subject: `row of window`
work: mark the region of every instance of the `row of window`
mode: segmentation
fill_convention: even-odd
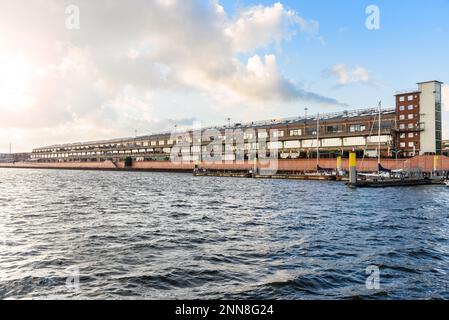
[[[412,123],[410,123],[407,125],[407,129],[413,129],[418,128],[418,126]],[[400,124],[399,127],[401,129],[406,129],[406,125],[404,124]]]
[[[417,134],[415,133],[409,133],[406,135],[405,133],[401,133],[400,135],[400,139],[405,139],[407,135],[408,138],[414,138],[416,134],[417,137]]]
[[[173,145],[173,140],[167,140],[167,142],[164,140],[160,140],[156,141],[150,141],[127,143],[112,144],[94,145],[74,147],[68,147],[48,149],[40,149],[36,152],[48,152],[69,151],[87,150],[91,149],[112,148],[129,147],[138,146],[136,147],[145,146],[156,146]]]
[[[366,131],[366,126],[364,125],[351,125],[350,128],[350,132],[359,132]]]
[[[406,109],[410,111],[415,110],[413,109],[418,107],[416,105],[409,105],[406,107],[408,108]],[[402,105],[400,107],[399,105],[399,110],[401,111],[405,111],[405,107],[406,106]]]
[[[47,149],[41,149],[36,151],[41,153],[50,152],[73,151],[95,149],[129,147],[150,147],[171,145],[175,144],[173,140],[152,140],[150,141],[139,141],[126,143],[106,144],[84,146]],[[362,132],[367,130],[366,125],[358,124],[350,125],[349,130],[351,133],[358,132]],[[303,136],[303,129],[291,129],[288,133],[290,137]],[[192,136],[181,136],[176,139],[178,143],[185,142],[192,143]],[[273,130],[271,135],[275,138],[280,138],[284,137],[285,132],[282,130]],[[268,138],[269,134],[267,131],[258,131],[256,136],[260,139],[264,139]],[[326,131],[333,133],[342,132],[338,126],[328,126]],[[246,140],[250,140],[255,138],[255,132],[245,132],[243,138]],[[226,136],[220,136],[220,140],[226,140]],[[317,135],[317,131],[313,130],[310,134]],[[213,136],[209,140],[214,141]],[[201,138],[197,142],[201,143]]]
[[[408,114],[407,117],[408,120],[413,120],[414,118],[414,114]],[[404,114],[400,114],[402,115],[399,115],[399,120],[405,120],[406,118]]]
[[[400,142],[400,146],[401,148],[405,148],[407,146],[411,148],[412,148],[416,145],[415,144],[414,142],[408,142],[408,144],[407,144],[404,142]]]
[[[365,145],[368,143],[377,143],[380,139],[376,136],[367,138],[363,137],[330,138],[326,139],[321,139],[318,144],[316,139],[299,140],[289,141],[279,141],[264,143],[257,142],[247,143],[240,145],[232,145],[223,147],[223,150],[237,151],[242,150],[273,149],[279,150],[284,149],[315,148],[318,146],[323,147],[359,146]],[[60,158],[89,157],[94,158],[104,156],[115,157],[113,156],[140,155],[147,153],[163,153],[168,154],[172,152],[172,148],[168,147],[167,148],[155,149],[151,149],[147,148],[141,149],[117,150],[109,151],[83,152],[60,153],[40,154],[33,154],[31,157],[35,159],[41,158],[48,159]],[[189,146],[191,145],[177,148],[179,152],[186,153],[195,153],[212,151],[210,150],[210,146]],[[391,140],[391,136],[381,136],[380,142],[384,144],[389,144]]]
[[[417,98],[417,95],[408,95],[407,97],[407,101],[411,101],[416,98]],[[400,102],[404,102],[406,98],[405,96],[400,96],[399,99]]]

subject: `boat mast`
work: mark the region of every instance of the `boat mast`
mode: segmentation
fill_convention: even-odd
[[[381,161],[381,142],[380,138],[381,134],[381,106],[382,102],[380,100],[379,102],[379,117],[378,122],[379,120],[378,127],[378,165],[380,165]]]
[[[316,142],[317,146],[317,168],[319,164],[319,138],[320,130],[319,123],[320,125],[319,118],[320,120],[320,115],[318,112],[317,117],[317,138]]]

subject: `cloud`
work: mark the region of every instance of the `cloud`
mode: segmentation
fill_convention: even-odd
[[[308,91],[284,76],[273,53],[262,55],[257,50],[268,52],[280,47],[282,43],[301,33],[319,38],[319,23],[300,16],[297,12],[287,9],[280,3],[266,6],[258,5],[242,8],[232,16],[215,0],[208,1],[162,0],[153,1],[136,0],[120,5],[106,0],[88,1],[77,1],[81,17],[80,31],[65,29],[65,8],[71,1],[42,0],[37,3],[26,4],[11,1],[2,5],[4,12],[9,12],[0,21],[0,51],[6,58],[0,61],[0,70],[13,62],[21,67],[20,76],[7,93],[0,91],[0,127],[24,131],[24,136],[32,136],[26,130],[48,134],[54,129],[61,133],[48,138],[52,140],[70,140],[128,134],[136,129],[140,132],[154,131],[171,126],[173,121],[200,117],[217,104],[223,106],[234,104],[240,106],[238,112],[258,106],[260,111],[266,103],[273,105],[304,101],[320,107],[339,104],[336,100]],[[154,97],[161,94],[181,95],[186,91],[206,95],[212,99],[201,106],[189,106],[189,101],[180,102],[177,112],[163,116],[167,102],[155,104]],[[363,77],[360,71],[354,71],[354,77]],[[200,110],[200,114],[190,114],[192,110]],[[61,126],[71,130],[60,130]]]
[[[338,81],[340,85],[346,85],[354,83],[370,83],[370,75],[368,71],[363,67],[357,66],[352,69],[348,69],[347,65],[341,64],[337,64],[324,71],[324,75],[328,77],[335,77]]]
[[[225,35],[231,39],[233,45],[233,49],[238,52],[250,52],[258,48],[263,47],[272,43],[280,44],[284,40],[288,40],[298,32],[303,32],[315,35],[318,34],[319,28],[318,22],[311,20],[307,20],[298,15],[294,10],[286,10],[282,4],[278,2],[271,6],[264,6],[260,5],[248,8],[240,12],[236,19],[227,23],[225,30]]]

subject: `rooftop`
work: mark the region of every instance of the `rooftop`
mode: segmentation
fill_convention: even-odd
[[[416,93],[421,93],[421,90],[415,88],[413,89],[408,89],[396,91],[395,96],[411,94]]]
[[[380,109],[376,108],[364,108],[366,109],[348,110],[338,112],[318,114],[307,116],[307,118],[301,117],[283,118],[259,121],[236,123],[232,124],[231,127],[227,125],[206,127],[200,130],[225,130],[231,128],[236,129],[261,128],[272,126],[278,126],[294,124],[303,124],[307,121],[313,122],[318,120],[326,122],[327,121],[335,121],[360,117],[370,117],[378,115]],[[38,150],[65,147],[73,147],[96,144],[102,144],[119,143],[131,141],[139,141],[169,135],[177,133],[173,131],[167,131],[156,134],[132,137],[82,142],[53,145],[34,149]],[[381,115],[388,115],[395,114],[395,108],[386,108],[381,111]],[[190,131],[179,131],[178,134],[182,134]]]
[[[434,82],[438,83],[443,84],[443,82],[436,80],[431,80],[429,81],[420,82],[416,83],[419,84],[417,85],[422,84]]]

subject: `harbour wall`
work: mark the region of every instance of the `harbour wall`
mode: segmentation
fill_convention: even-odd
[[[182,162],[178,163],[169,161],[144,161],[140,162],[134,161],[131,167],[126,167],[123,161],[116,162],[108,161],[101,162],[65,162],[43,163],[22,162],[10,163],[0,163],[0,168],[30,168],[53,169],[97,170],[120,170],[153,171],[170,171],[191,172],[195,167],[195,162]],[[418,156],[410,159],[382,159],[381,163],[384,168],[395,170],[402,169],[407,170],[419,168],[424,172],[431,172],[434,170],[444,171],[449,170],[449,157],[443,156]],[[282,159],[271,162],[271,168],[277,169],[278,172],[293,172],[316,171],[317,167],[317,163],[316,159]],[[232,163],[220,162],[201,162],[199,167],[209,170],[248,171],[254,167],[253,162]],[[360,172],[372,172],[377,171],[377,159],[357,159],[357,170]],[[320,159],[319,162],[320,167],[334,169],[337,165],[337,159]],[[349,159],[342,159],[342,169],[348,170],[349,166]],[[267,166],[262,160],[257,166],[261,168],[266,168]]]

